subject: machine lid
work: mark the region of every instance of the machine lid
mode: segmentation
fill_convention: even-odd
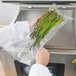
[[[4,2],[17,2],[21,3],[34,4],[49,4],[53,3],[62,4],[72,3],[76,3],[76,0],[1,0]]]

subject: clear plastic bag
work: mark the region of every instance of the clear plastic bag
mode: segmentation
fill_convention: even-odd
[[[67,23],[72,20],[74,19],[66,15],[64,15],[61,13],[60,12],[56,7],[56,5],[52,5],[48,10],[48,11],[57,10],[55,11],[59,14],[57,15],[62,15],[64,20],[60,23],[51,29],[50,30],[44,37],[44,38],[40,41],[39,46],[36,46],[33,48],[38,49],[40,47],[44,47],[45,44],[54,37],[59,30],[61,28]],[[31,39],[31,43],[30,44],[32,45],[34,43],[35,39]],[[34,30],[33,28],[32,32]]]

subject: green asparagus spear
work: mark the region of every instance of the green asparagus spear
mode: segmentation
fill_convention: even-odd
[[[39,45],[41,40],[45,37],[48,32],[53,28],[63,21],[63,16],[59,15],[58,14],[56,11],[57,10],[51,10],[53,11],[48,11],[43,15],[42,16],[38,22],[37,23],[35,27],[33,32],[32,32],[30,36],[32,38],[30,39],[35,39],[34,43],[30,46],[33,47],[34,47]]]

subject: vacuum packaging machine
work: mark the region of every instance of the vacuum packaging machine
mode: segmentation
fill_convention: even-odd
[[[61,63],[65,64],[65,72],[64,76],[76,76],[76,64],[72,63],[73,59],[75,59],[76,57],[76,2],[75,4],[76,0],[37,0],[39,1],[35,0],[12,0],[13,3],[17,3],[20,7],[20,11],[21,10],[16,20],[17,21],[31,20],[32,19],[36,16],[38,16],[42,15],[42,13],[46,11],[54,2],[56,8],[57,7],[60,11],[62,13],[73,18],[73,20],[69,22],[66,23],[58,32],[49,42],[47,42],[45,46],[49,51],[51,55],[50,60],[50,62],[55,63]],[[11,0],[3,0],[3,2],[9,2],[10,4]]]

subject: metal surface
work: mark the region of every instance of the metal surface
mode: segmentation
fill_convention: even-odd
[[[64,63],[65,65],[65,71],[64,75],[65,74],[64,76],[76,76],[76,64],[72,64],[72,61],[75,57],[76,59],[76,42],[75,44],[76,36],[76,31],[75,26],[76,28],[75,21],[74,19],[73,21],[72,21],[68,23],[60,29],[60,30],[53,39],[49,41],[46,45],[46,49],[47,48],[49,47],[49,51],[51,55],[50,60],[50,62],[59,63]],[[20,19],[20,17],[22,17],[22,20],[28,20],[34,18],[35,16],[39,16],[40,15],[44,12],[50,7],[52,6],[50,5],[21,5],[21,16],[20,15],[18,19]],[[64,5],[66,6],[62,5],[56,5],[55,7],[59,8],[60,11],[61,9],[61,13],[62,13],[69,16],[74,18],[75,19],[76,19],[75,15],[76,16],[75,8],[76,10],[76,5]]]
[[[56,48],[54,50],[58,49],[57,48],[61,50],[66,50],[71,51],[76,50],[75,46],[76,46],[75,42],[76,38],[75,39],[76,34],[75,29],[76,25],[75,24],[75,15],[76,11],[75,13],[76,5],[70,4],[72,5],[64,5],[66,6],[62,5],[55,5],[54,8],[56,7],[57,8],[61,11],[60,12],[64,14],[74,18],[74,20],[69,22],[58,31],[60,32],[57,33],[55,37],[46,44],[46,48],[50,47],[49,48],[49,49]],[[29,4],[31,5],[25,4],[27,5],[19,4],[21,9],[21,12],[17,20],[29,20],[37,16],[39,16],[43,14],[48,8],[52,6],[53,5],[37,5],[33,4],[35,5]],[[60,51],[58,52],[62,52],[62,53],[64,52]]]
[[[57,9],[66,10],[75,10],[76,8],[76,4],[73,5],[73,4],[68,5],[70,4],[66,5],[55,5],[57,4],[53,5],[49,5],[45,4],[47,5],[42,4],[44,5],[40,4],[38,5],[32,4],[34,5],[30,4],[24,4],[20,5],[21,10],[25,10],[30,9],[30,10],[33,9],[48,9],[50,7],[59,8]],[[25,9],[23,9],[23,8],[24,8]]]
[[[76,49],[76,43],[75,32],[75,12],[76,14],[75,10],[73,10],[73,14],[72,15],[73,19],[72,23],[73,21],[72,25],[73,31],[73,44]]]
[[[76,76],[76,64],[72,64],[72,61],[75,57],[76,59],[76,55],[72,55],[60,54],[51,54],[50,61],[50,62],[59,63],[64,63],[65,65],[65,74],[64,72],[65,75],[63,76]]]
[[[4,2],[9,2],[18,3],[31,4],[50,4],[54,3],[59,4],[65,4],[72,3],[76,3],[76,0],[1,0]]]

